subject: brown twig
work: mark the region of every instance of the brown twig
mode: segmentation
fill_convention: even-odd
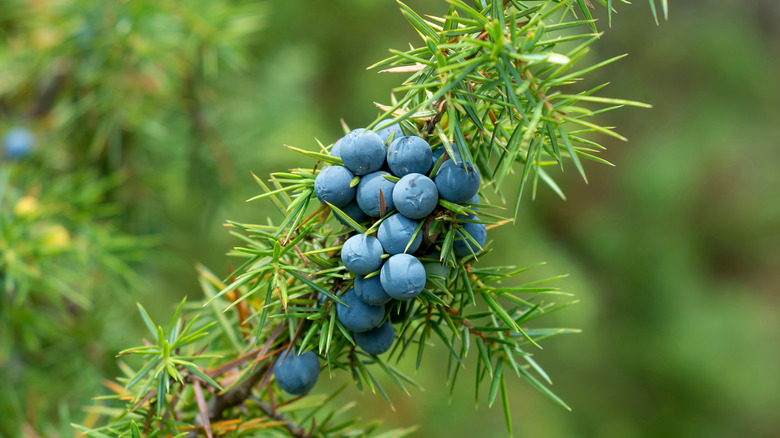
[[[270,417],[280,422],[283,422],[285,427],[292,436],[299,438],[308,438],[310,435],[306,433],[305,429],[301,427],[295,426],[291,420],[285,416],[275,411],[269,403],[255,397],[251,397],[253,402],[257,403],[258,407]]]
[[[432,118],[428,121],[423,130],[426,138],[431,136],[436,126],[440,121],[446,109],[446,101],[443,97],[438,100],[434,106],[437,110],[437,114]]]

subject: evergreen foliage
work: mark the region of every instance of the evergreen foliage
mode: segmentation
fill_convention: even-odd
[[[380,196],[380,218],[363,226],[319,194],[323,204],[316,209],[315,181],[327,164],[342,165],[343,148],[333,157],[322,143],[315,151],[289,147],[316,164],[273,174],[268,182],[255,177],[263,192],[250,200],[274,205],[282,220],[257,224],[227,223],[246,244],[232,251],[243,263],[223,281],[204,267],[200,267],[204,311],[181,304],[165,330],[140,309],[152,340],[122,353],[144,358],[136,366],[124,365],[125,374],[112,397],[126,402],[126,406],[102,410],[114,417],[104,426],[77,426],[89,436],[155,436],[161,434],[251,436],[261,429],[292,436],[373,435],[378,424],[339,418],[344,409],[327,407],[331,396],[290,397],[283,394],[273,380],[273,363],[279,355],[315,351],[330,374],[349,373],[356,384],[390,399],[375,375],[383,373],[402,389],[420,386],[392,363],[407,355],[415,355],[418,368],[422,364],[426,344],[435,339],[451,351],[446,375],[454,388],[469,352],[480,356],[476,366],[477,392],[486,391],[488,406],[501,398],[510,435],[512,430],[505,379],[515,373],[565,408],[566,404],[547,387],[551,380],[532,357],[542,340],[578,330],[562,328],[542,328],[528,323],[564,308],[572,302],[557,300],[568,295],[547,284],[557,278],[529,279],[526,268],[478,265],[479,243],[461,229],[470,222],[494,227],[512,223],[490,204],[462,205],[441,199],[433,213],[414,231],[423,235],[424,262],[441,264],[442,270],[428,272],[428,285],[401,313],[400,304],[390,305],[389,314],[397,314],[397,340],[385,358],[356,349],[352,333],[342,325],[336,311],[355,279],[345,268],[338,253],[349,236],[374,234],[385,219],[391,216]],[[449,155],[466,169],[475,164],[483,178],[482,192],[492,190],[505,197],[507,177],[515,171],[523,175],[511,210],[516,215],[523,192],[536,193],[539,180],[563,197],[547,168],[563,168],[568,161],[585,177],[581,159],[606,162],[598,157],[598,134],[624,139],[611,128],[593,122],[593,116],[627,105],[647,106],[636,102],[598,96],[604,85],[580,91],[574,87],[581,77],[621,57],[577,67],[598,35],[586,1],[498,2],[450,0],[445,16],[421,16],[400,1],[401,10],[424,42],[405,51],[392,50],[392,56],[372,66],[382,72],[411,73],[388,104],[377,104],[383,113],[368,129],[388,120],[401,124],[404,133],[422,136],[432,147],[445,149],[429,174],[434,177]],[[468,254],[460,257],[452,248],[457,239],[470,241]],[[381,436],[404,436],[413,429],[386,432]],[[472,206],[480,209],[481,220],[473,216]]]
[[[160,174],[178,182],[174,186],[187,187],[187,173],[160,163],[185,162],[191,175],[214,171],[220,176],[208,188],[218,188],[231,178],[229,164],[211,122],[207,104],[216,75],[245,67],[249,38],[260,28],[265,8],[257,2],[228,3],[212,0],[186,2],[162,1],[103,2],[77,1],[6,1],[0,8],[0,134],[4,138],[0,169],[0,372],[6,379],[0,390],[0,436],[72,436],[71,421],[81,421],[81,405],[100,388],[100,376],[116,375],[114,352],[127,342],[128,308],[145,296],[150,283],[137,274],[152,253],[146,250],[160,241],[137,235],[161,230],[150,207],[137,203],[142,194],[163,185]],[[171,138],[185,141],[154,149],[148,145]],[[183,126],[185,135],[171,135]]]

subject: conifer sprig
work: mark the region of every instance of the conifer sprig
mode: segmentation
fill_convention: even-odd
[[[395,211],[380,200],[380,218],[358,224],[336,205],[317,202],[313,183],[326,165],[342,165],[341,159],[330,154],[331,145],[318,144],[316,151],[287,146],[311,166],[273,173],[268,180],[254,176],[262,192],[249,200],[275,206],[278,218],[252,224],[227,222],[232,233],[244,242],[230,254],[243,261],[224,281],[201,266],[200,279],[205,297],[202,309],[190,309],[208,323],[185,338],[194,340],[171,354],[168,347],[151,345],[132,350],[156,357],[127,370],[128,385],[115,388],[118,398],[134,401],[107,426],[83,430],[92,436],[104,436],[110,431],[135,436],[136,431],[184,434],[229,432],[234,436],[249,436],[261,429],[283,436],[338,436],[375,434],[377,424],[335,419],[344,409],[326,410],[333,396],[291,397],[282,393],[272,379],[272,359],[294,350],[315,352],[332,378],[350,376],[355,384],[385,398],[392,405],[392,398],[377,376],[383,374],[404,393],[421,386],[396,366],[404,357],[413,356],[419,368],[432,341],[448,350],[447,381],[454,389],[470,352],[475,358],[476,400],[485,399],[490,407],[501,398],[508,431],[513,431],[505,380],[513,373],[565,408],[567,404],[550,390],[551,379],[534,357],[542,341],[558,335],[576,333],[577,329],[540,327],[537,320],[572,305],[569,294],[549,284],[562,277],[529,279],[532,267],[483,266],[482,258],[491,252],[489,241],[483,246],[463,228],[474,221],[492,228],[513,222],[488,203],[458,204],[441,199],[431,214],[419,224],[409,242],[422,233],[421,262],[426,263],[427,283],[415,300],[392,302],[385,317],[398,324],[393,348],[382,357],[362,351],[335,311],[356,279],[344,266],[338,253],[350,235],[373,234]],[[445,148],[448,157],[462,157],[464,166],[474,162],[482,175],[483,190],[488,186],[503,196],[507,179],[515,171],[522,175],[511,214],[516,217],[521,195],[528,189],[535,195],[539,180],[564,196],[547,169],[573,165],[584,178],[583,159],[607,163],[595,154],[603,148],[598,139],[603,135],[625,139],[608,126],[603,126],[593,116],[627,105],[647,107],[637,102],[600,96],[603,85],[576,89],[583,77],[621,56],[583,66],[583,59],[599,35],[587,0],[550,0],[537,2],[448,0],[448,12],[440,17],[419,14],[399,1],[402,12],[424,42],[405,51],[392,50],[392,56],[370,67],[384,72],[412,73],[395,91],[390,104],[377,104],[384,114],[367,128],[371,129],[389,118],[401,124],[404,133],[424,136],[433,148]],[[173,331],[183,335],[191,326],[172,322],[167,333],[157,329],[156,344]],[[469,242],[471,254],[458,257],[452,247],[457,239]],[[154,377],[162,392],[132,391],[144,377],[147,388]],[[192,369],[181,362],[214,355],[205,366]],[[405,436],[413,429],[394,430],[378,436]],[[446,159],[443,155],[430,171],[433,176]],[[598,0],[611,11],[611,1]],[[479,207],[479,220],[471,213]]]
[[[424,133],[449,151],[472,160],[497,193],[504,193],[503,181],[517,168],[523,177],[515,197],[514,210],[516,217],[521,197],[529,185],[534,198],[540,181],[563,198],[563,192],[546,169],[552,167],[563,169],[565,161],[570,161],[587,182],[582,159],[611,164],[595,155],[605,148],[599,143],[598,134],[626,140],[612,128],[591,120],[593,116],[625,106],[650,107],[640,102],[594,95],[607,84],[576,91],[572,88],[591,72],[620,59],[621,55],[590,65],[578,66],[599,36],[589,9],[593,6],[581,1],[537,2],[533,5],[508,0],[500,10],[497,2],[474,2],[477,6],[470,6],[460,0],[449,0],[449,10],[443,17],[429,16],[424,18],[399,1],[402,12],[421,37],[423,44],[405,51],[390,50],[394,55],[369,67],[383,72],[414,73],[393,91],[402,97],[390,105],[377,105],[385,112],[377,121],[390,117],[397,121],[428,121]],[[575,6],[586,18],[575,16]]]

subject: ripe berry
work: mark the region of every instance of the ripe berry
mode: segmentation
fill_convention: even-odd
[[[376,327],[382,322],[385,313],[384,306],[375,306],[367,304],[358,298],[353,289],[350,289],[340,297],[345,304],[338,303],[336,307],[337,320],[347,329],[354,332],[364,332]]]
[[[423,174],[429,171],[431,167],[432,153],[430,146],[426,141],[419,137],[415,136],[408,136],[398,138],[389,145],[387,153],[387,162],[394,175],[401,177],[413,173],[418,173]]]
[[[457,257],[469,255],[473,253],[477,254],[481,251],[480,247],[484,247],[486,239],[486,228],[485,224],[467,222],[463,222],[459,224],[461,227],[453,242],[453,252]],[[475,241],[479,243],[479,248],[475,243],[461,235],[461,231],[469,234]],[[471,215],[468,219],[473,220],[477,220],[477,216]],[[459,218],[463,218],[463,216],[459,216]]]
[[[398,123],[391,123],[391,120],[382,120],[376,126],[374,130],[379,137],[385,142],[389,140],[392,141],[401,137],[404,135]]]
[[[329,166],[319,173],[315,179],[314,186],[315,194],[320,201],[324,203],[326,201],[338,207],[343,207],[350,203],[355,197],[356,191],[355,187],[350,186],[354,176],[347,168],[340,166]]]
[[[342,145],[345,140],[349,141],[364,131],[366,129],[359,128],[352,131],[336,141],[331,149],[330,154],[332,156],[341,158],[340,150]]]
[[[407,254],[397,254],[389,258],[382,267],[380,274],[381,283],[386,293],[392,297],[401,300],[407,300],[415,297],[421,292],[425,285],[426,281],[426,275],[425,270],[421,262],[414,256]]]
[[[380,326],[365,332],[355,333],[354,335],[354,339],[357,345],[367,353],[375,355],[381,354],[389,350],[392,346],[395,339],[395,331],[391,323],[386,322]]]
[[[369,174],[363,177],[357,187],[356,197],[359,206],[366,214],[372,217],[381,217],[379,192],[381,192],[384,200],[385,208],[385,213],[390,211],[394,208],[393,195],[395,184],[384,177],[384,175],[390,175],[388,172],[380,171]]]
[[[377,237],[386,253],[393,255],[406,252],[410,254],[415,252],[421,244],[422,240],[422,232],[418,232],[412,241],[414,233],[420,222],[410,219],[399,213],[396,213],[383,221],[380,225],[378,230]],[[408,249],[405,248],[409,245]]]
[[[438,196],[437,185],[430,179],[422,174],[412,173],[401,178],[396,184],[393,194],[393,202],[396,209],[405,216],[411,219],[422,219],[432,212],[438,203]]]
[[[377,275],[366,279],[365,276],[356,276],[354,283],[354,289],[355,293],[359,299],[368,304],[376,306],[385,304],[393,299],[384,291],[381,285],[380,277]]]
[[[358,175],[364,175],[379,170],[383,165],[385,161],[386,151],[385,145],[381,138],[373,132],[365,130],[355,135],[349,134],[342,139],[338,152],[345,166],[354,173]]]
[[[341,258],[344,265],[350,272],[361,275],[366,275],[379,269],[382,264],[382,258],[383,250],[381,244],[377,238],[370,235],[358,234],[349,238],[343,245],[341,253]]]
[[[3,158],[10,160],[17,160],[25,158],[30,154],[35,142],[34,135],[27,128],[16,127],[8,131],[4,136],[2,141],[3,151]]]
[[[465,169],[462,162],[457,163],[453,160],[447,160],[442,164],[435,177],[435,182],[440,197],[454,203],[462,203],[467,201],[474,196],[478,192],[480,183],[480,173],[472,163],[467,163]]]
[[[301,395],[307,393],[315,386],[320,370],[320,365],[318,357],[313,351],[309,351],[301,355],[297,355],[297,350],[294,348],[289,351],[283,351],[275,362],[274,369],[274,374],[280,387],[287,392],[293,395]]]

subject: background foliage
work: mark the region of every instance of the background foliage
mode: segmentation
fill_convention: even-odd
[[[612,94],[652,103],[655,109],[608,114],[604,123],[618,126],[631,142],[610,145],[604,157],[618,167],[591,169],[587,186],[571,171],[562,184],[569,200],[561,202],[552,192],[541,190],[534,203],[524,199],[517,226],[500,229],[492,259],[512,258],[520,266],[547,259],[550,276],[563,271],[573,274],[558,285],[577,294],[580,303],[557,316],[559,325],[583,327],[584,334],[549,342],[541,360],[555,381],[554,389],[575,409],[569,414],[519,382],[510,386],[516,429],[524,436],[774,436],[780,427],[773,414],[780,388],[774,373],[780,359],[777,291],[780,212],[772,194],[780,190],[776,149],[780,64],[770,54],[780,52],[780,10],[772,0],[743,3],[723,1],[672,3],[671,20],[656,29],[643,4],[621,8],[593,56],[601,59],[627,52],[631,55],[601,73],[613,81]],[[119,219],[129,231],[153,231],[166,238],[141,271],[153,290],[171,292],[154,298],[137,295],[155,320],[165,321],[182,295],[199,296],[193,265],[225,266],[221,250],[232,246],[220,226],[224,218],[251,221],[266,215],[255,205],[236,202],[256,194],[248,171],[261,175],[292,166],[300,158],[279,144],[311,144],[312,137],[335,138],[340,131],[339,115],[355,127],[372,121],[376,113],[370,102],[384,100],[397,79],[362,71],[383,56],[386,49],[416,39],[393,3],[344,0],[326,4],[298,1],[264,3],[264,27],[243,43],[249,56],[243,69],[207,79],[208,115],[232,167],[226,180],[215,186],[212,171],[192,172],[192,137],[182,95],[161,100],[179,106],[166,114],[163,137],[129,128],[151,173],[132,179],[135,205],[156,206]],[[447,406],[448,390],[434,367],[423,367],[415,379],[426,382],[427,391],[393,395],[398,411],[390,412],[381,398],[349,392],[341,397],[360,400],[367,418],[380,416],[395,425],[421,424],[421,436],[460,436],[472,431],[499,437],[503,432],[500,410],[473,412],[471,385],[460,385]],[[24,94],[12,85],[28,78],[19,73],[3,75],[3,127],[18,123]],[[47,9],[2,9],[3,36],[43,24]],[[30,41],[5,39],[0,46],[5,59],[32,67],[29,58],[51,61],[52,55]],[[35,125],[42,159],[57,155],[66,134],[44,119]],[[142,332],[134,308],[125,306],[126,314],[104,327],[114,333]],[[90,359],[108,376],[116,375],[111,354],[133,343],[105,344],[108,351]],[[63,376],[44,375],[32,367],[27,371],[45,387]],[[48,410],[48,418],[25,416],[39,432],[57,415]],[[439,12],[439,2],[422,0],[411,5],[419,11]],[[83,382],[82,398],[98,391],[95,381]],[[205,165],[217,167],[212,155],[200,149]],[[89,342],[94,331],[85,331],[76,338]],[[332,23],[349,23],[349,33]],[[78,418],[77,402],[68,409]],[[18,416],[0,421],[19,422]]]

